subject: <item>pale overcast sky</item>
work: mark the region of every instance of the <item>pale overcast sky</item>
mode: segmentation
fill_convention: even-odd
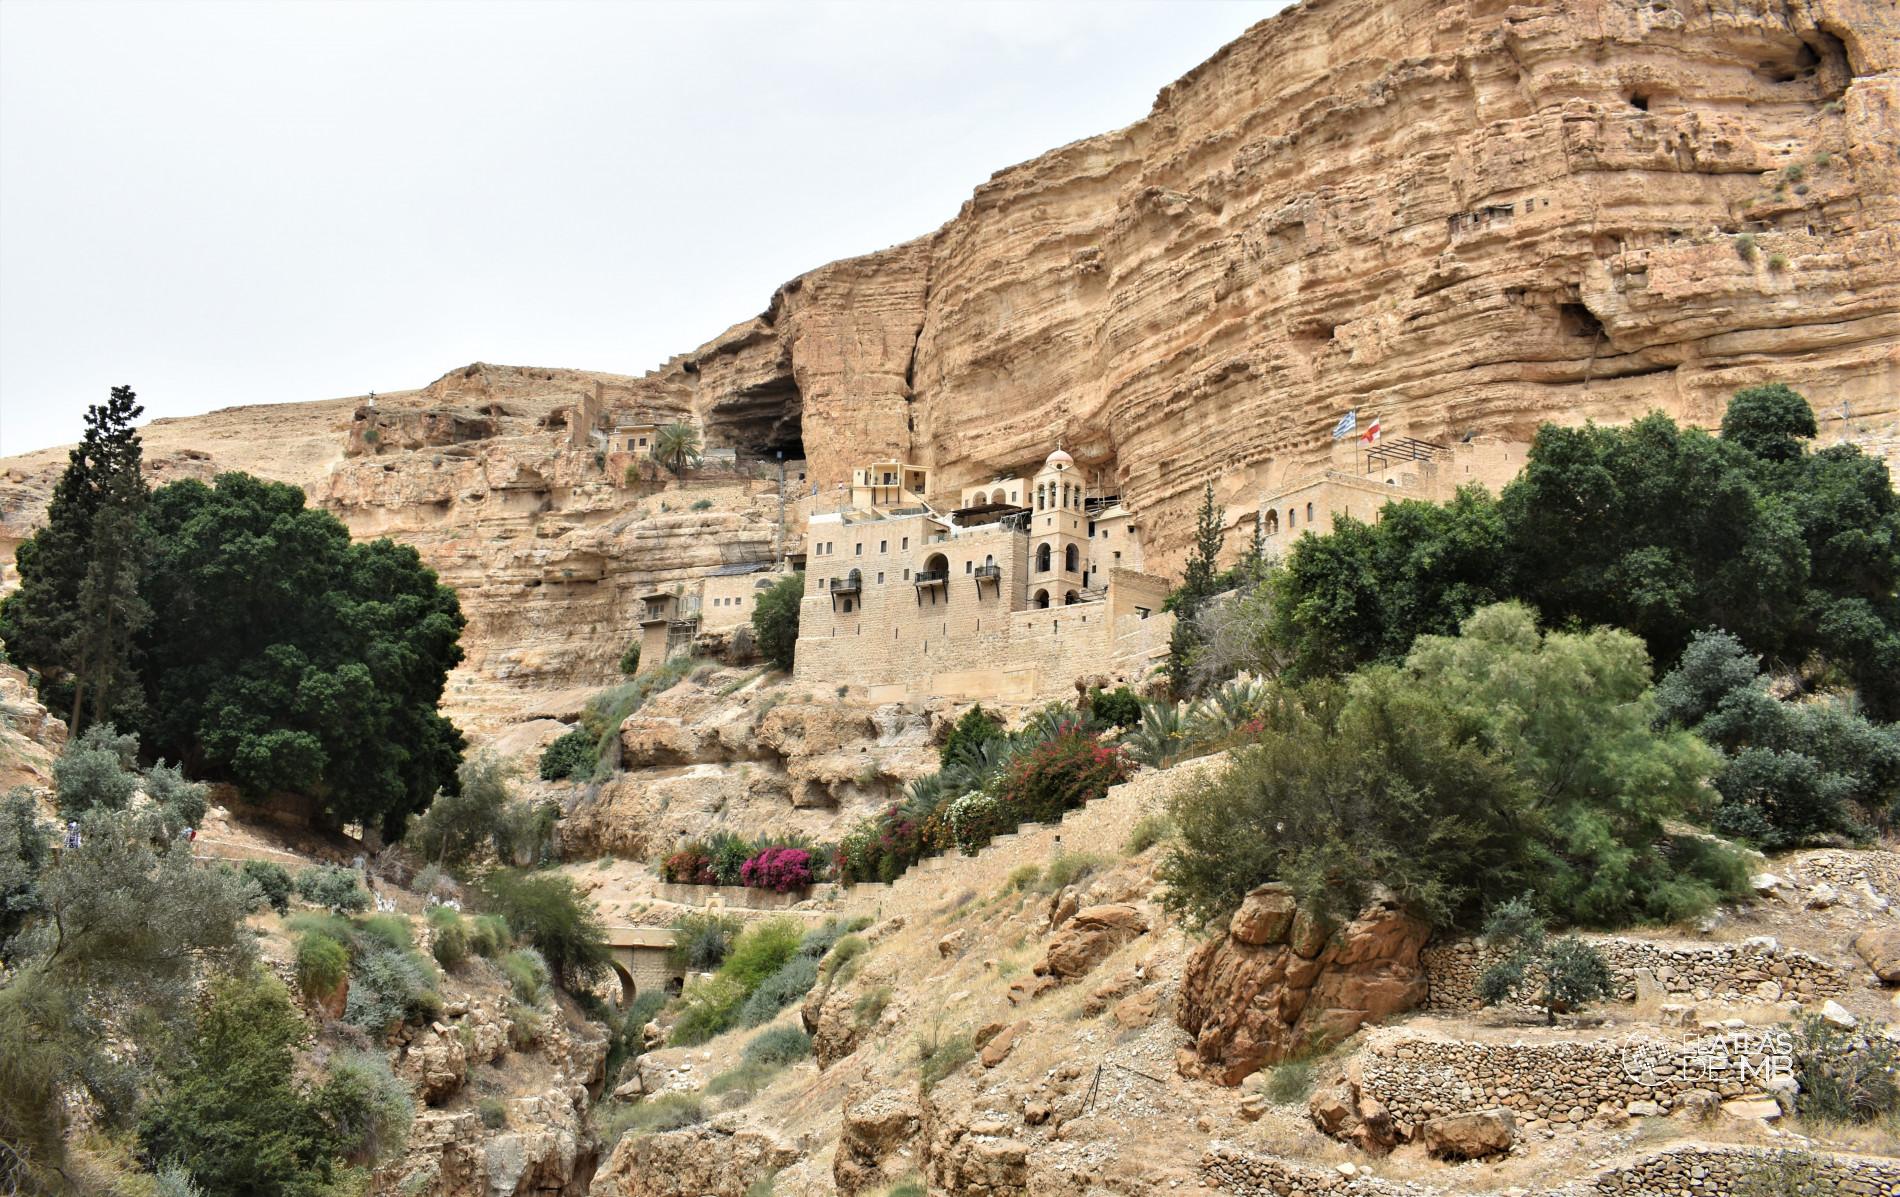
[[[640,374],[762,309],[776,285],[823,262],[875,250],[933,230],[993,171],[1145,115],[1157,91],[1284,3],[1230,0],[944,3],[54,3],[0,2],[0,456],[76,439],[85,405],[130,382],[152,416],[190,414],[232,404],[314,399],[415,387],[472,360]]]

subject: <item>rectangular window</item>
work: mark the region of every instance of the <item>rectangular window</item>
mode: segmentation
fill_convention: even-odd
[[[857,542],[854,547],[854,555],[861,556],[863,547],[862,542]]]
[[[881,585],[885,580],[885,574],[881,571],[876,574],[876,581]]]
[[[903,571],[903,580],[910,580],[911,576],[911,572],[907,567]]]
[[[881,539],[878,550],[879,554],[883,554],[887,552],[888,548],[888,542]]]
[[[974,564],[973,560],[966,560],[966,574],[969,574],[973,572]]]
[[[901,539],[901,547],[904,551],[908,549],[908,536]]]

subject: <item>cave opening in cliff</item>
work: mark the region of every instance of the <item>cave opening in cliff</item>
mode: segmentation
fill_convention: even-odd
[[[1558,311],[1560,327],[1566,335],[1594,340],[1602,336],[1604,329],[1596,315],[1584,303],[1568,302],[1560,305]]]
[[[706,415],[705,426],[709,445],[733,448],[739,457],[763,462],[804,460],[805,454],[802,432],[802,396],[794,378],[787,373],[738,389],[715,403]]]

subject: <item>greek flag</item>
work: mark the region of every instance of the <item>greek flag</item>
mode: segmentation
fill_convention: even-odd
[[[1356,426],[1356,410],[1349,410],[1339,419],[1332,432],[1333,439],[1341,439],[1354,431]]]

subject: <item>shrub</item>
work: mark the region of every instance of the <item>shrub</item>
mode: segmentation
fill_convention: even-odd
[[[758,596],[751,617],[754,634],[759,650],[766,660],[781,669],[788,670],[792,668],[799,625],[800,603],[804,593],[805,580],[803,572],[796,572],[782,578]]]
[[[1124,854],[1131,856],[1138,855],[1166,839],[1172,832],[1172,826],[1167,817],[1159,813],[1142,816],[1131,830],[1124,847]]]
[[[1101,798],[1112,785],[1128,780],[1132,764],[1118,749],[1102,744],[1072,725],[1064,727],[1054,736],[1012,762],[998,788],[997,796],[1016,822],[1055,822],[1065,812]]]
[[[111,723],[94,723],[80,736],[68,742],[53,764],[56,801],[61,815],[73,820],[94,809],[116,811],[126,809],[138,787],[138,779],[133,770],[138,750],[138,736],[130,734],[120,735]]]
[[[1098,688],[1089,692],[1089,706],[1094,717],[1104,723],[1120,728],[1129,728],[1139,723],[1142,715],[1142,704],[1140,698],[1125,684],[1112,691],[1105,691]]]
[[[893,995],[892,988],[881,985],[866,990],[853,1002],[853,1018],[855,1025],[861,1028],[875,1025],[888,1007]]]
[[[738,1013],[738,1025],[745,1027],[759,1026],[769,1021],[782,1010],[803,998],[816,984],[819,973],[818,960],[802,954],[793,958],[752,992]]]
[[[565,988],[574,987],[605,974],[609,967],[609,958],[600,923],[566,876],[554,873],[527,873],[510,869],[497,869],[484,879],[482,888],[491,911],[502,916],[514,933],[536,949],[545,960],[555,982]]]
[[[378,913],[353,922],[359,951],[387,950],[406,951],[412,948],[414,941],[408,920],[404,916]]]
[[[379,1039],[400,1023],[422,1023],[439,1015],[442,1006],[428,964],[413,951],[365,944],[352,967],[351,983],[345,1005],[344,1020]]]
[[[1755,234],[1749,233],[1743,233],[1735,236],[1733,240],[1733,244],[1738,256],[1745,260],[1753,260],[1757,253]]]
[[[1312,1062],[1302,1059],[1286,1061],[1275,1066],[1270,1073],[1265,1087],[1266,1095],[1276,1103],[1284,1105],[1303,1103],[1313,1088],[1315,1077]]]
[[[690,509],[694,511],[702,511],[709,510],[713,505],[711,499],[701,499],[692,503]]]
[[[1884,1024],[1870,1024],[1852,1029],[1837,1028],[1818,1015],[1807,1015],[1793,1031],[1793,1072],[1800,1085],[1795,1101],[1797,1112],[1805,1118],[1846,1123],[1869,1123],[1900,1109],[1900,1047],[1885,1034]]]
[[[947,1035],[935,1034],[919,1040],[919,1062],[921,1086],[926,1093],[937,1083],[957,1070],[975,1056],[973,1037],[966,1032]]]
[[[500,963],[517,1000],[530,1005],[538,1003],[544,995],[550,979],[549,967],[541,954],[529,947],[511,951]]]
[[[272,862],[254,859],[246,859],[241,866],[241,876],[255,886],[261,898],[272,910],[281,915],[288,911],[288,900],[293,888],[292,878],[284,867]]]
[[[939,753],[940,768],[947,768],[958,758],[959,754],[973,747],[987,742],[1007,739],[1007,733],[1001,720],[988,712],[978,703],[964,712],[952,727]]]
[[[719,883],[713,869],[712,857],[704,845],[695,841],[667,856],[662,863],[661,870],[663,879],[669,883],[711,885]]]
[[[1611,992],[1611,974],[1602,956],[1593,946],[1574,935],[1551,941],[1542,920],[1527,900],[1519,898],[1502,903],[1487,919],[1482,933],[1489,944],[1507,949],[1508,955],[1485,969],[1477,984],[1480,997],[1487,1004],[1498,1004],[1515,995],[1528,995],[1545,1010],[1548,1024],[1554,1025],[1557,1012],[1573,1012]]]
[[[715,975],[690,986],[680,1000],[680,1007],[670,1035],[670,1042],[677,1046],[692,1046],[702,1043],[731,1028],[736,1021],[740,1010],[748,996],[746,988],[735,980],[722,974]]]
[[[821,962],[820,971],[821,977],[828,982],[854,961],[869,950],[869,942],[861,936],[854,934],[848,934],[839,940]]]
[[[720,967],[720,975],[738,981],[749,993],[796,956],[803,934],[802,924],[794,918],[775,918],[755,923],[739,935],[727,957]]]
[[[1042,875],[1042,866],[1032,863],[1019,866],[1010,873],[1005,883],[1004,892],[1010,893],[1035,889]]]
[[[417,1110],[408,1084],[393,1074],[388,1058],[377,1052],[345,1050],[332,1055],[324,1082],[315,1095],[318,1113],[330,1129],[341,1157],[352,1165],[372,1165],[395,1158],[402,1151]]]
[[[208,810],[207,789],[204,785],[186,780],[180,768],[160,761],[145,774],[143,787],[147,795],[161,810],[169,828],[173,830],[201,826]]]
[[[996,798],[979,791],[973,791],[952,800],[941,808],[942,825],[947,830],[949,842],[943,846],[953,845],[966,855],[974,855],[998,835],[1012,830],[1016,824],[1009,808]]]
[[[562,780],[577,776],[584,778],[592,774],[596,761],[596,745],[599,738],[583,727],[577,726],[548,744],[539,760],[539,775],[544,780]],[[628,651],[636,657],[637,668],[637,646]]]
[[[623,1136],[666,1132],[698,1124],[706,1119],[703,1104],[699,1094],[672,1091],[652,1097],[630,1106],[610,1102],[602,1106],[596,1116],[596,1128],[606,1153]]]
[[[335,913],[364,911],[370,906],[369,894],[358,883],[359,874],[353,870],[335,866],[314,866],[298,872],[295,883],[297,895],[306,901]]]
[[[485,958],[494,958],[508,948],[513,938],[505,919],[498,915],[484,914],[476,916],[469,921],[469,944],[472,951]]]
[[[1103,863],[1102,858],[1090,853],[1065,851],[1057,854],[1049,863],[1036,886],[1041,892],[1053,894],[1076,884],[1094,872]]]
[[[810,886],[814,879],[811,854],[803,848],[777,847],[763,850],[743,863],[740,870],[740,880],[744,885],[780,893],[792,892]]]
[[[641,654],[641,644],[637,640],[630,643],[619,660],[619,669],[623,675],[632,676],[637,673]]]
[[[480,1099],[478,1103],[478,1113],[483,1126],[489,1129],[498,1129],[506,1125],[508,1120],[506,1103],[498,1097],[488,1096]]]
[[[1715,847],[1680,853],[1662,823],[1700,810],[1702,785],[1713,759],[1692,736],[1653,731],[1646,654],[1634,636],[1606,629],[1541,636],[1526,608],[1503,604],[1475,614],[1458,638],[1422,637],[1403,668],[1364,668],[1346,685],[1327,683],[1285,692],[1286,701],[1226,772],[1179,791],[1169,807],[1179,835],[1161,865],[1169,904],[1199,925],[1226,918],[1249,889],[1266,880],[1286,880],[1307,907],[1344,919],[1355,915],[1375,882],[1386,884],[1412,910],[1441,927],[1475,919],[1484,906],[1523,893],[1562,921],[1599,925],[1688,917],[1736,889],[1739,860]]]
[[[809,1035],[799,1027],[785,1026],[766,1030],[749,1041],[743,1049],[742,1058],[748,1063],[772,1066],[783,1066],[808,1058],[812,1052],[812,1041]]]
[[[430,863],[417,872],[410,885],[412,891],[427,898],[444,899],[461,898],[461,890],[449,873],[437,864]]]
[[[743,929],[743,921],[735,916],[712,913],[693,912],[683,916],[675,925],[674,945],[669,950],[669,963],[684,971],[704,972],[713,970],[723,963],[735,940]]]
[[[741,884],[743,867],[752,854],[752,846],[741,837],[726,833],[721,833],[714,836],[707,846],[709,866],[716,885],[736,886]]]
[[[305,931],[296,939],[295,956],[295,974],[300,991],[313,1002],[321,1001],[335,993],[349,973],[350,955],[348,948],[329,935],[318,931]]]
[[[426,918],[432,932],[431,951],[437,963],[445,969],[454,971],[467,959],[471,952],[471,940],[467,924],[457,912],[444,906],[434,906],[427,911]]]
[[[808,957],[816,961],[827,955],[837,942],[847,934],[844,924],[833,918],[828,918],[822,926],[807,931],[801,939],[798,950],[799,956]]]

